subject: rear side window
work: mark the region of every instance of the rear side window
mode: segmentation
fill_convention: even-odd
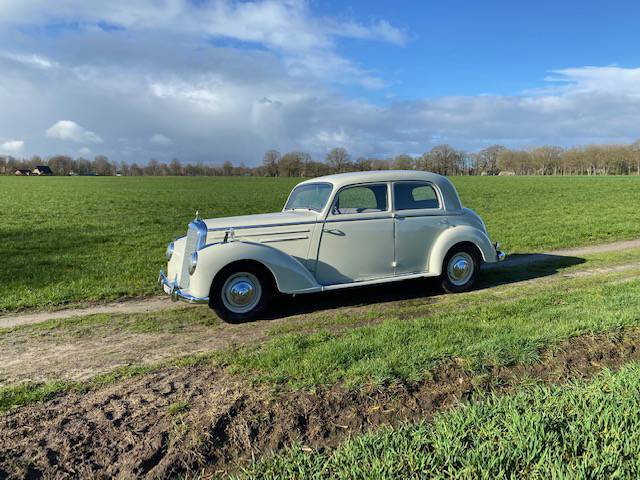
[[[410,182],[399,182],[394,184],[394,192],[395,210],[431,209],[440,208],[438,197],[432,185],[428,183]]]
[[[387,184],[376,184],[374,185],[365,185],[349,187],[345,188],[339,192],[332,208],[332,214],[337,215],[343,214],[366,213],[372,213],[385,211],[388,209],[387,200]]]

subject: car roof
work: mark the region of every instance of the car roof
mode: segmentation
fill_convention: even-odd
[[[299,185],[310,183],[327,182],[333,184],[335,190],[339,189],[345,186],[362,183],[377,182],[406,181],[424,181],[433,183],[438,187],[442,195],[444,204],[446,210],[460,210],[462,206],[457,192],[450,180],[443,176],[432,172],[409,170],[381,170],[377,171],[364,171],[335,174],[314,178],[300,183]]]

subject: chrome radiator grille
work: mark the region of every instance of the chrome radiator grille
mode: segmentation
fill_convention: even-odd
[[[191,254],[197,250],[199,235],[198,228],[194,225],[190,223],[186,237],[185,250],[183,256],[180,274],[178,281],[181,289],[185,289],[189,287],[189,282],[190,278],[189,271],[189,263]]]

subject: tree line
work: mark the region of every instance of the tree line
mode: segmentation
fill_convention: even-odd
[[[448,145],[439,145],[418,156],[403,154],[390,158],[353,158],[345,148],[339,147],[330,150],[322,161],[314,160],[308,153],[296,151],[282,154],[275,150],[267,150],[259,166],[249,167],[243,164],[235,165],[228,160],[221,165],[202,163],[182,163],[177,158],[167,163],[151,159],[147,164],[113,162],[103,155],[98,155],[92,160],[59,155],[43,159],[37,156],[27,159],[19,159],[9,156],[0,156],[0,173],[12,174],[18,169],[32,169],[39,165],[48,165],[55,175],[109,175],[142,176],[231,176],[314,177],[328,174],[355,171],[398,169],[409,169],[430,171],[450,176],[461,175],[640,175],[640,140],[630,145],[590,145],[582,147],[564,148],[553,146],[545,146],[526,149],[510,149],[500,145],[494,145],[473,153],[456,149]]]

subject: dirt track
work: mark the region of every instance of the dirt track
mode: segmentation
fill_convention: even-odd
[[[24,407],[0,416],[0,478],[165,478],[186,472],[204,470],[207,475],[236,469],[239,465],[281,449],[295,441],[314,449],[331,448],[347,437],[380,425],[396,424],[400,421],[428,417],[438,410],[466,399],[475,391],[508,391],[523,378],[552,382],[587,377],[604,367],[615,368],[627,362],[640,359],[640,331],[635,329],[608,336],[575,338],[542,357],[542,361],[533,365],[490,369],[474,376],[455,364],[444,365],[434,372],[433,380],[384,388],[366,388],[350,392],[339,386],[320,390],[314,393],[292,392],[277,394],[262,387],[250,387],[213,366],[173,368],[135,378],[85,394],[68,394],[47,402]]]
[[[29,326],[0,334],[0,386],[28,381],[83,380],[124,365],[139,364],[151,364],[186,355],[224,350],[243,345],[260,343],[268,339],[273,331],[306,331],[321,328],[335,329],[348,328],[379,322],[390,316],[406,318],[433,314],[452,302],[462,307],[472,298],[487,292],[486,301],[512,301],[525,284],[535,285],[544,282],[563,282],[565,278],[587,277],[613,273],[622,273],[621,280],[637,278],[640,267],[640,261],[629,261],[607,267],[579,268],[559,273],[557,268],[519,269],[517,275],[512,272],[497,275],[487,275],[487,282],[477,291],[459,296],[442,295],[433,279],[398,283],[363,289],[352,289],[290,299],[274,309],[277,316],[246,324],[236,325],[223,323],[204,306],[194,307],[169,303],[174,309],[170,316],[180,318],[178,328],[163,328],[169,316],[156,314],[157,330],[138,330],[136,324],[146,319],[122,313],[118,318],[106,315],[97,323],[89,318],[65,321],[65,325],[51,325],[44,329]],[[564,256],[560,259],[574,259],[566,265],[575,265],[578,257]]]
[[[176,308],[183,308],[184,305],[171,302],[165,295],[142,299],[132,299],[124,301],[78,308],[71,308],[54,311],[22,313],[0,316],[0,328],[43,322],[49,320],[84,316],[96,314],[141,313]],[[506,268],[526,265],[546,261],[555,257],[576,257],[593,254],[629,250],[635,248],[640,248],[640,239],[561,250],[542,253],[526,254],[520,254],[509,257],[502,263],[489,266],[489,268]]]

